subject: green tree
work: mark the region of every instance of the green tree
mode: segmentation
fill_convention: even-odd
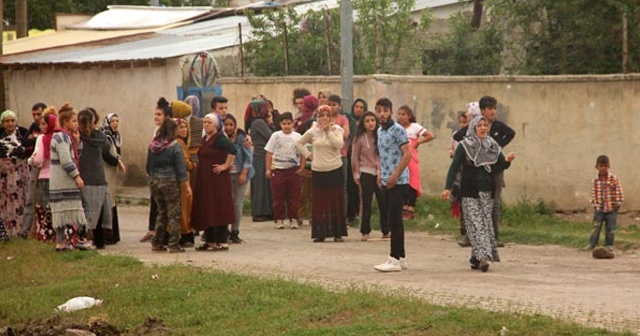
[[[622,72],[622,15],[626,12],[629,22],[629,52],[631,60],[640,58],[640,15],[637,0],[608,0],[604,1],[572,0],[557,1],[553,0],[519,1],[503,0],[485,0],[489,17],[496,19],[489,21],[490,25],[503,32],[505,39],[505,45],[513,57],[513,64],[509,66],[514,73],[534,74],[597,74]],[[639,62],[630,62],[631,71],[639,71],[640,66]]]
[[[502,44],[500,31],[494,26],[488,26],[481,29],[475,29],[473,21],[474,13],[460,12],[453,15],[449,20],[449,32],[438,35],[434,38],[435,46],[424,53],[423,58],[423,73],[427,75],[491,75],[500,73],[502,59],[501,54]]]

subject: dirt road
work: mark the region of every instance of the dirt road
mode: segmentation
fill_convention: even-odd
[[[585,325],[617,330],[629,330],[640,334],[640,258],[638,252],[617,252],[614,260],[596,260],[591,258],[590,253],[556,246],[532,246],[509,244],[500,250],[502,262],[492,265],[488,273],[470,270],[468,266],[469,249],[458,247],[451,236],[429,236],[423,233],[407,233],[406,246],[409,269],[399,273],[383,274],[375,271],[372,266],[384,261],[389,251],[389,241],[360,242],[358,229],[350,229],[350,235],[344,243],[311,243],[310,228],[307,224],[299,230],[276,230],[272,223],[253,223],[246,217],[241,226],[241,235],[248,243],[241,245],[232,245],[229,252],[197,252],[190,248],[183,254],[151,253],[149,243],[139,243],[138,239],[146,233],[148,208],[138,206],[119,206],[122,240],[118,245],[108,247],[103,253],[114,253],[130,255],[146,262],[163,264],[176,262],[251,275],[276,276],[303,282],[317,283],[328,287],[359,286],[373,287],[385,291],[401,291],[423,298],[430,303],[446,305],[461,305],[499,311],[537,313],[578,322]],[[380,236],[379,232],[374,232],[374,238]]]

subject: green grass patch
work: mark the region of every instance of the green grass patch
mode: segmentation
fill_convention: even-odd
[[[55,315],[54,308],[75,296],[91,296],[105,300],[103,305],[70,313],[61,313],[58,320],[62,322],[84,324],[92,317],[99,317],[123,330],[132,328],[142,323],[149,316],[162,319],[173,335],[207,335],[211,334],[242,335],[495,335],[505,326],[511,335],[632,335],[588,328],[538,315],[494,313],[476,309],[437,306],[409,296],[355,288],[342,291],[328,291],[318,286],[306,285],[280,279],[257,278],[180,265],[162,266],[147,266],[132,258],[123,256],[102,256],[95,252],[82,252],[54,253],[53,246],[31,241],[16,240],[0,245],[0,262],[3,278],[0,282],[0,327],[12,326],[16,329],[30,325],[39,324]]]

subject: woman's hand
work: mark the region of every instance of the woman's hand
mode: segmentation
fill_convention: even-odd
[[[354,179],[354,183],[359,186],[361,185],[361,182],[359,177],[355,178]]]
[[[444,200],[449,200],[451,192],[450,190],[444,190],[441,195]]]
[[[124,164],[121,160],[118,160],[118,166],[121,172],[121,173],[126,174],[126,168]]]
[[[215,174],[219,174],[229,169],[230,167],[226,163],[224,164],[215,164],[211,167],[213,167],[213,171]]]
[[[74,179],[75,182],[78,189],[83,189],[85,184],[84,183],[83,179],[79,176],[81,175],[77,175]]]
[[[238,184],[240,185],[244,185],[247,181],[247,175],[244,169],[243,172],[240,173],[238,177]]]
[[[508,154],[507,155],[505,158],[506,161],[509,162],[513,161],[515,159],[516,155],[516,154],[512,152]]]

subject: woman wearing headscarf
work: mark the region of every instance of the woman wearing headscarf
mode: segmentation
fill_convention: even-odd
[[[344,176],[342,170],[342,161],[340,153],[344,144],[343,131],[341,127],[332,123],[331,108],[326,105],[318,107],[317,122],[296,142],[297,149],[304,158],[312,161],[312,200],[313,204],[312,221],[312,237],[314,242],[322,242],[327,238],[333,238],[335,242],[343,242],[343,236],[347,236],[344,195]],[[311,143],[313,147],[311,152],[306,147],[306,143]]]
[[[120,241],[119,222],[116,199],[116,190],[118,183],[118,167],[109,165],[105,165],[105,174],[111,198],[112,227],[111,234],[105,234],[104,240],[106,245],[115,244]],[[101,127],[102,132],[106,137],[110,144],[110,155],[116,157],[121,160],[122,154],[122,136],[119,129],[120,121],[118,114],[114,113],[109,113],[103,120]]]
[[[54,107],[47,107],[40,120],[39,124],[41,133],[37,138],[34,152],[27,162],[32,166],[37,168],[39,172],[37,183],[37,187],[35,205],[35,212],[37,219],[37,239],[41,241],[50,242],[55,241],[55,231],[51,222],[51,209],[49,205],[49,191],[51,172],[51,144],[54,133],[59,131],[57,124],[58,120]]]
[[[252,218],[254,222],[268,221],[273,220],[272,207],[272,198],[270,184],[265,175],[266,155],[265,146],[273,132],[269,127],[266,120],[268,115],[267,103],[263,100],[254,100],[250,102],[251,114],[251,125],[249,130],[249,134],[252,138],[254,146],[253,161],[253,165],[256,173],[251,181],[251,198]]]
[[[12,237],[18,235],[23,221],[23,211],[28,190],[29,172],[25,155],[25,149],[22,145],[23,136],[27,131],[25,128],[17,126],[17,117],[15,113],[9,109],[0,114],[0,125],[2,125],[0,132],[0,200],[1,217],[7,234]]]
[[[205,135],[202,141],[202,146],[198,152],[199,162],[197,166],[196,181],[193,197],[193,201],[191,213],[191,224],[194,229],[204,231],[205,243],[195,249],[198,251],[223,251],[228,250],[228,225],[234,223],[235,215],[232,197],[232,185],[230,171],[237,151],[235,146],[219,129],[219,117],[214,113],[209,113],[203,119]]]
[[[182,190],[181,195],[181,212],[180,229],[181,231],[180,246],[185,247],[194,247],[194,231],[191,225],[192,194],[187,194],[185,190]],[[187,144],[190,143],[188,121],[181,118],[174,118],[173,121],[177,124],[176,139],[181,148],[184,162],[189,178],[191,182],[191,176],[194,172],[196,165],[191,160]]]
[[[512,160],[516,157],[514,153],[509,153],[506,157],[501,153],[501,149],[497,142],[488,135],[489,129],[488,123],[483,116],[478,116],[472,120],[468,128],[466,137],[460,143],[456,149],[451,165],[448,172],[444,191],[441,196],[448,201],[456,172],[462,169],[461,189],[462,207],[464,215],[464,222],[471,245],[471,254],[470,263],[472,269],[479,269],[486,273],[491,262],[500,262],[491,217],[493,205],[493,175],[509,168]]]

